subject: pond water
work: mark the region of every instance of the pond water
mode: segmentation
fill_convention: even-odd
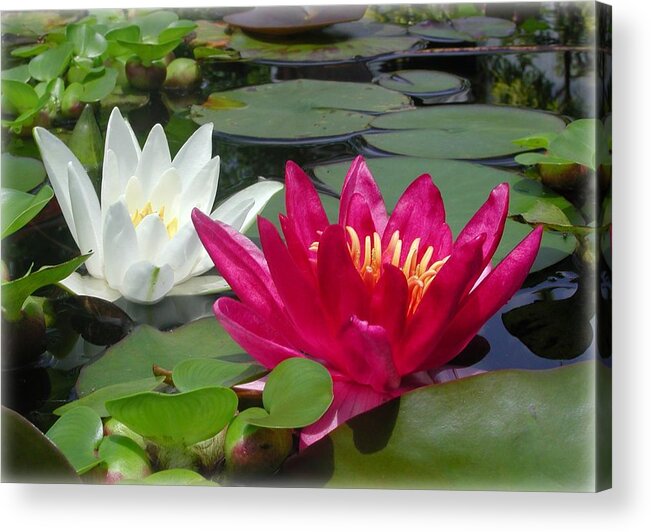
[[[478,43],[420,40],[416,46],[376,56],[323,62],[286,60],[277,56],[202,62],[201,86],[188,93],[151,92],[146,105],[126,112],[142,145],[149,129],[156,123],[164,124],[174,152],[197,126],[191,106],[203,104],[212,93],[293,80],[316,80],[370,84],[387,73],[418,71],[440,72],[460,77],[463,83],[455,89],[411,95],[408,104],[419,109],[443,105],[502,104],[558,113],[567,121],[583,118],[603,118],[609,110],[609,87],[595,95],[594,82],[596,69],[608,68],[608,60],[591,52],[589,31],[595,15],[578,4],[488,5],[486,15],[517,21],[517,33],[505,38],[487,38]],[[486,325],[454,365],[484,370],[508,368],[546,369],[598,357],[610,361],[609,340],[595,336],[597,320],[602,320],[600,330],[609,329],[610,271],[600,252],[587,263],[584,252],[566,253],[531,274],[522,289]],[[75,397],[74,385],[80,369],[104,352],[103,322],[93,323],[93,314],[75,307],[71,315],[80,317],[69,331],[54,326],[47,330],[48,349],[33,365],[3,369],[3,403],[19,412],[45,431],[56,418],[50,412]],[[315,139],[280,140],[216,131],[213,151],[222,157],[218,201],[255,181],[258,175],[282,181],[285,161],[291,158],[318,180],[330,174],[320,168],[334,163],[347,162],[360,153],[372,161],[392,155],[368,142],[374,142],[373,127],[362,132]],[[3,241],[2,255],[12,278],[25,274],[29,268],[62,262],[78,255],[78,250],[54,201],[31,224]],[[149,308],[118,300],[117,305],[134,321],[124,329],[146,323],[165,331],[198,318],[211,315],[215,296],[185,297],[170,297]],[[560,191],[582,217],[581,226],[600,224],[593,209],[599,200],[593,189]],[[376,8],[373,17],[381,24],[416,24],[428,19],[425,5],[419,10]],[[465,157],[489,168],[511,172],[525,172],[509,154],[486,157]],[[31,139],[6,136],[3,150],[22,155],[39,156]],[[217,12],[183,10],[180,15],[187,18],[219,18]],[[336,180],[318,182],[323,195],[337,198]],[[52,286],[39,293],[57,299],[66,295]],[[111,109],[102,108],[98,115],[103,132]],[[262,215],[275,216],[279,207],[272,202]],[[402,190],[416,175],[400,175]],[[95,344],[78,335],[82,329]],[[60,124],[64,129],[73,127],[73,122]],[[115,313],[117,322],[126,319]]]

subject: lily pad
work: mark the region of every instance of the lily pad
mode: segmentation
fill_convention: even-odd
[[[383,24],[361,21],[337,24],[317,32],[271,39],[249,35],[240,30],[236,30],[231,37],[229,47],[238,51],[243,58],[265,63],[302,63],[317,64],[352,61],[361,61],[374,57],[410,49],[416,46],[420,37],[408,35],[406,29],[396,25]]]
[[[103,387],[77,400],[71,402],[56,409],[53,414],[61,416],[73,409],[80,406],[84,406],[93,409],[100,417],[108,417],[109,414],[105,406],[106,401],[115,399],[136,393],[146,391],[150,391],[159,386],[163,381],[165,377],[152,377],[154,376],[134,381],[116,384]]]
[[[235,414],[238,402],[236,393],[226,388],[210,387],[177,394],[166,394],[154,392],[145,392],[106,402],[106,407],[111,416],[145,438],[164,446],[179,446],[186,447],[211,438],[225,427]]]
[[[212,101],[217,97],[222,101],[241,102],[243,106],[237,107],[233,104],[218,109],[199,106],[192,106],[192,117],[198,124],[213,123],[217,133],[252,139],[277,140],[313,143],[317,141],[355,133],[367,129],[372,118],[367,112],[377,113],[403,108],[409,105],[409,99],[399,93],[369,84],[301,79],[236,89],[211,95]]]
[[[82,369],[76,387],[78,394],[82,397],[105,386],[137,380],[152,376],[152,366],[155,364],[167,369],[172,369],[181,361],[193,358],[215,358],[235,362],[250,361],[249,357],[243,354],[241,349],[213,317],[209,317],[192,322],[169,332],[162,332],[152,327],[144,325],[138,328],[123,340],[109,348],[102,357]]]
[[[195,471],[184,469],[170,469],[155,473],[138,482],[139,484],[169,486],[218,486],[218,484],[208,480]]]
[[[538,183],[524,178],[516,173],[464,161],[453,161],[441,159],[426,159],[401,157],[367,159],[368,165],[383,194],[387,206],[390,212],[410,182],[424,173],[429,173],[441,192],[446,211],[446,220],[456,236],[487,198],[493,188],[503,182],[509,183],[511,192],[509,210],[511,214],[526,212],[537,202],[544,202],[554,206],[575,223],[579,223],[581,219],[579,214],[569,201]],[[541,249],[531,271],[536,271],[556,263],[572,253],[576,245],[575,237],[557,232],[546,232],[543,237]],[[507,219],[504,235],[493,259],[494,265],[503,258],[531,231],[531,226]],[[336,191],[340,192],[350,161],[335,164],[319,166],[314,169],[315,176]],[[328,201],[323,203],[331,220],[337,220],[338,202]],[[276,221],[277,215],[265,210],[262,215]]]
[[[23,192],[28,192],[38,186],[45,180],[46,174],[43,164],[37,159],[26,157],[21,157],[15,156],[9,153],[3,153],[1,157],[2,173],[2,187],[17,190]],[[3,203],[3,213],[5,207]]]
[[[176,388],[180,391],[189,391],[200,388],[213,386],[228,387],[254,380],[258,377],[264,375],[267,371],[264,367],[254,364],[229,362],[217,359],[190,359],[180,362],[173,370],[172,379]]]
[[[278,364],[269,375],[263,391],[263,405],[269,416],[256,416],[248,419],[248,423],[257,426],[269,428],[301,428],[317,421],[325,412],[331,404],[333,397],[333,384],[329,372],[321,365],[313,361],[302,358],[290,358]]]
[[[104,438],[99,447],[98,453],[100,457],[107,469],[106,479],[106,483],[111,484],[117,483],[123,480],[141,480],[151,474],[151,466],[146,453],[138,444],[126,436],[115,435],[111,435]]]
[[[542,371],[505,370],[493,372],[418,389],[349,421],[287,463],[282,477],[296,485],[339,487],[482,490],[551,491],[592,491],[609,484],[610,452],[608,399],[610,395],[609,370],[589,361],[567,367]],[[598,409],[595,403],[595,384],[604,402]]]
[[[402,70],[382,74],[374,80],[377,84],[388,89],[397,91],[410,96],[425,97],[439,96],[451,94],[461,91],[467,88],[468,82],[462,78],[448,73],[429,70]]]
[[[539,131],[561,131],[566,123],[559,117],[549,113],[523,108],[477,104],[466,105],[442,105],[386,114],[375,118],[371,123],[373,127],[385,130],[364,135],[364,139],[372,146],[385,152],[418,157],[460,159],[478,159],[511,155],[528,149],[513,143],[515,139],[531,135]]]
[[[27,420],[12,410],[2,406],[1,410],[2,438],[2,482],[64,483],[79,483],[80,480],[71,464],[60,450],[39,430]]]
[[[502,38],[507,37],[514,33],[516,26],[512,21],[500,18],[480,16],[462,17],[453,19],[449,22],[426,21],[415,25],[409,28],[409,33],[437,42],[468,42],[481,41],[491,38]]]
[[[261,6],[245,11],[225,16],[223,20],[232,26],[238,27],[250,32],[271,35],[289,35],[322,28],[337,23],[350,22],[360,19],[366,11],[366,6],[342,6]]]
[[[62,452],[80,475],[89,471],[101,462],[95,452],[103,437],[103,426],[100,416],[92,409],[84,406],[80,406],[69,411],[56,421],[46,434]]]

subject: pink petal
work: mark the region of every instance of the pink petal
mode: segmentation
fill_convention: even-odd
[[[358,221],[350,210],[350,204],[352,199],[355,194],[359,194],[365,200],[372,218],[375,229],[381,235],[385,228],[388,218],[384,201],[380,190],[366,164],[363,157],[359,156],[354,159],[346,176],[344,182],[342,189],[339,216],[339,224],[345,226],[350,226],[356,229]]]
[[[285,215],[279,213],[279,219],[287,247],[289,252],[297,266],[306,274],[314,274],[314,269],[312,264],[309,259],[309,253],[308,249],[304,247],[294,229],[293,225]]]
[[[437,340],[446,332],[449,322],[456,312],[460,303],[482,271],[482,248],[486,235],[479,236],[459,247],[455,247],[450,258],[441,269],[428,288],[414,314],[408,322],[405,340],[397,365],[401,375],[406,375],[415,371],[431,356],[431,349],[437,344]]]
[[[487,238],[483,246],[484,265],[488,264],[499,244],[503,234],[506,218],[508,213],[509,197],[509,187],[507,183],[502,183],[492,190],[487,200],[474,215],[459,234],[454,245],[460,245],[473,239],[479,234],[486,234]]]
[[[329,223],[318,194],[311,180],[298,165],[291,161],[286,162],[286,204],[287,216],[304,248],[308,248],[313,242],[317,241],[320,233]]]
[[[407,307],[407,298],[408,294],[407,281],[402,271],[389,264],[384,264],[383,272],[373,292],[371,300],[370,317],[371,323],[380,325],[385,329],[395,351],[401,341],[404,330]]]
[[[317,269],[320,291],[320,296],[326,312],[335,331],[336,331],[354,315],[365,318],[368,314],[368,292],[357,269],[353,264],[346,240],[344,229],[339,225],[331,225],[324,232],[320,240],[317,255]]]
[[[399,199],[388,221],[383,237],[383,247],[387,245],[393,233],[398,230],[403,243],[401,261],[404,259],[414,239],[421,238],[420,250],[424,250],[430,244],[429,239],[431,235],[439,235],[439,229],[445,222],[445,211],[440,192],[428,174],[424,174],[411,183]]]
[[[199,237],[219,272],[223,276],[240,299],[265,317],[279,315],[282,311],[279,297],[275,289],[263,253],[249,239],[229,226],[219,221],[214,221],[196,208],[192,212],[192,220],[197,231]]]
[[[344,423],[353,417],[372,409],[388,401],[394,397],[390,394],[384,394],[376,392],[372,388],[347,381],[341,381],[335,380],[333,388],[334,396],[332,404],[323,416],[317,422],[301,430],[300,443],[301,450],[321,439],[338,426]]]
[[[538,226],[518,244],[502,262],[486,276],[483,282],[476,287],[464,300],[460,309],[453,318],[436,348],[432,357],[426,361],[422,369],[428,369],[445,364],[457,355],[477,333],[489,318],[502,308],[520,287],[526,278],[534,262],[538,252],[543,232],[542,226]]]
[[[367,235],[372,236],[377,230],[368,204],[365,198],[360,193],[354,193],[350,199],[347,209],[346,221],[345,225],[354,228],[361,240]],[[340,206],[340,217],[342,211]]]
[[[269,324],[269,322],[248,306],[228,297],[222,297],[217,300],[213,308],[218,320],[234,340],[251,356],[267,368],[272,368],[287,358],[304,356],[301,352],[290,346],[286,338]]]

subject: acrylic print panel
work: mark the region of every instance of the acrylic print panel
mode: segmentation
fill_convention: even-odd
[[[611,275],[611,8],[592,2],[558,3],[447,4],[3,12],[2,17],[2,481],[9,482],[231,486],[284,486],[553,491],[597,491],[610,487]]]

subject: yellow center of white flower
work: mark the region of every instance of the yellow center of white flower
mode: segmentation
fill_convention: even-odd
[[[131,218],[134,227],[137,227],[146,216],[156,213],[163,222],[165,222],[165,206],[163,206],[157,211],[154,210],[151,202],[147,202],[144,208],[135,211]],[[171,238],[178,232],[178,220],[175,216],[170,222],[165,225],[168,235]]]

